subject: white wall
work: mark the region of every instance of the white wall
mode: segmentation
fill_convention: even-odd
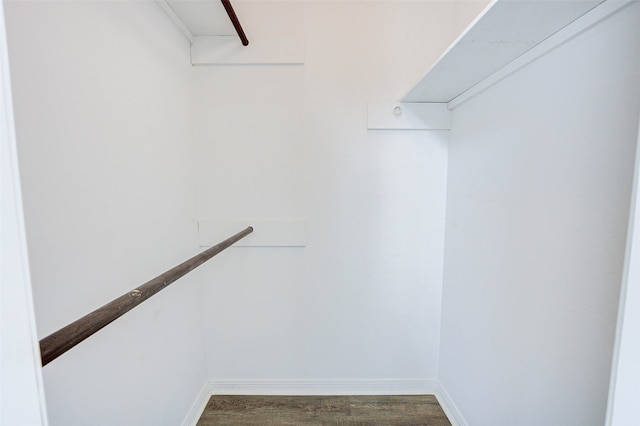
[[[402,131],[367,131],[367,101],[397,101],[454,39],[454,4],[445,2],[279,2],[272,4],[238,2],[237,12],[254,37],[283,34],[304,37],[306,62],[303,66],[228,66],[195,68],[198,144],[199,218],[207,220],[302,220],[307,222],[307,246],[303,248],[231,248],[222,263],[206,267],[209,279],[204,296],[209,375],[214,382],[246,383],[258,380],[261,392],[355,392],[372,391],[366,380],[413,381],[424,390],[437,376],[448,132]]]
[[[196,249],[195,198],[191,128],[188,44],[154,2],[9,2],[5,4],[15,104],[17,134],[38,334],[41,338],[195,254]],[[140,425],[179,424],[206,380],[204,349],[202,337],[199,281],[187,276],[44,368],[45,389],[51,425]]]
[[[604,423],[619,290],[621,281],[640,105],[640,4],[636,3],[590,29],[455,109],[450,141],[440,381],[468,425],[600,425]]]

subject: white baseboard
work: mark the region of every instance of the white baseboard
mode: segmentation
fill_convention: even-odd
[[[434,394],[436,380],[339,380],[214,380],[209,383],[212,394],[239,395],[409,395]]]
[[[442,384],[438,380],[435,385],[435,396],[443,410],[451,422],[452,426],[468,426],[467,422],[449,394]]]
[[[211,395],[211,387],[210,383],[205,383],[201,390],[197,396],[185,417],[182,423],[182,426],[196,426],[196,425],[206,406]]]

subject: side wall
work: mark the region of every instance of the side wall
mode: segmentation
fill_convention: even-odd
[[[640,2],[625,8],[455,109],[450,143],[440,381],[469,425],[521,426],[551,424],[584,426],[604,424],[619,290],[621,281],[640,105]]]
[[[41,338],[193,255],[196,251],[195,196],[193,185],[188,44],[154,2],[9,2],[5,4],[13,85],[17,134],[38,334]],[[51,425],[179,425],[204,383],[206,377],[197,276],[181,280],[45,367],[43,371]]]

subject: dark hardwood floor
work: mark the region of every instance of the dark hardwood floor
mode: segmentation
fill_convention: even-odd
[[[229,425],[239,426],[258,425],[270,426],[283,425],[345,425],[356,426],[373,425],[396,426],[452,426],[434,396],[429,395],[419,396],[225,396],[212,396],[196,426]]]

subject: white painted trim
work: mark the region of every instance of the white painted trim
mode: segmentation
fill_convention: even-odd
[[[211,386],[208,382],[203,385],[201,390],[194,401],[181,424],[183,426],[196,426],[196,425],[204,410],[208,401],[212,394],[211,390]]]
[[[156,2],[163,10],[172,21],[184,35],[187,40],[191,43],[195,42],[193,33],[189,30],[180,18],[166,0],[156,0]]]
[[[223,380],[214,380],[210,382],[211,393],[215,395],[324,395],[421,395],[434,393],[436,381],[432,380],[381,379],[377,380],[343,380],[339,379],[331,380],[264,380],[227,379]]]
[[[48,426],[48,421],[39,345],[36,327],[26,236],[12,98],[10,73],[4,10],[4,5],[0,4],[0,178],[1,185],[0,244],[0,326],[0,372],[2,383],[0,394],[0,421],[23,426]],[[11,395],[1,393],[6,389],[11,390]]]
[[[193,66],[200,65],[302,65],[305,61],[305,43],[303,37],[283,36],[263,36],[253,38],[248,46],[243,46],[237,36],[222,36],[196,36],[191,46],[191,61]]]
[[[506,77],[522,68],[553,49],[570,40],[576,36],[636,0],[608,0],[594,8],[562,29],[538,44],[516,59],[465,91],[458,95],[448,103],[449,110],[453,110],[468,100],[487,89]]]
[[[446,103],[408,103],[370,102],[368,105],[368,120],[367,124],[369,130],[449,130],[451,126],[451,113],[448,109]]]
[[[468,423],[465,419],[457,406],[445,388],[440,381],[437,381],[435,388],[435,396],[443,410],[451,422],[452,426],[468,426]]]
[[[266,221],[254,220],[232,221],[198,220],[198,239],[200,247],[209,247],[216,244],[248,226],[252,226],[255,230],[246,237],[234,244],[234,247],[305,247],[307,235],[307,221]]]

